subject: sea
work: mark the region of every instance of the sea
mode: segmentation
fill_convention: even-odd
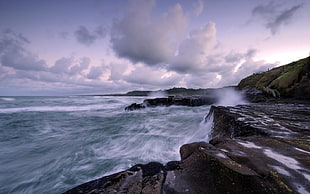
[[[133,103],[141,103],[147,97],[103,96],[67,96],[65,97],[0,97],[0,193],[61,193],[85,182],[127,169],[136,164],[145,163],[156,161],[164,164],[170,161],[180,160],[179,149],[183,144],[200,141],[208,141],[212,125],[212,119],[205,121],[205,118],[211,106],[190,107],[182,106],[158,107],[126,112],[124,108]]]

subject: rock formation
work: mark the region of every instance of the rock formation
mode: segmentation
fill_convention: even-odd
[[[134,110],[141,109],[148,107],[165,106],[177,105],[188,106],[197,106],[208,105],[212,104],[216,102],[216,99],[214,95],[205,95],[201,96],[170,96],[166,98],[160,98],[148,99],[144,100],[141,104],[134,103],[129,106],[125,107],[125,111],[130,111]]]
[[[80,185],[66,192],[67,193],[189,193],[310,193],[310,108],[309,103],[288,103],[283,101],[276,103],[261,103],[232,107],[212,106],[207,117],[214,117],[213,122],[212,139],[209,143],[205,142],[199,142],[183,145],[180,149],[181,161],[172,161],[164,165],[156,162],[136,165],[127,170]]]

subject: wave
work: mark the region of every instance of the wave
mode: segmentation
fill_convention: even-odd
[[[15,101],[17,99],[13,98],[3,97],[4,98],[0,98],[1,100],[8,101]]]
[[[84,106],[44,106],[28,107],[10,108],[4,108],[0,109],[0,113],[7,113],[26,112],[74,112],[79,111],[98,110],[103,110],[113,108],[113,106],[101,105],[88,105]]]

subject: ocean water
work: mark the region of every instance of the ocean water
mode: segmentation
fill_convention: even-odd
[[[157,161],[163,163],[173,160],[180,160],[179,151],[180,146],[186,143],[201,141],[208,141],[208,135],[211,129],[212,122],[203,122],[211,106],[191,107],[178,106],[150,108],[129,112],[125,112],[124,108],[132,103],[141,103],[145,97],[114,97],[92,96],[73,96],[71,97],[0,97],[0,193],[60,193],[85,182],[126,169],[136,164]]]

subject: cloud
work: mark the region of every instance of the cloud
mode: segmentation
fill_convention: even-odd
[[[263,20],[265,27],[270,30],[273,35],[275,35],[279,30],[281,26],[288,25],[292,20],[297,11],[301,9],[303,6],[303,4],[294,5],[289,8],[280,10],[281,5],[277,4],[275,4],[272,0],[271,2],[265,5],[259,5],[255,7],[252,11],[252,15],[253,17],[257,17]]]
[[[90,58],[86,57],[82,57],[84,58],[81,58],[79,63],[73,66],[71,66],[69,73],[70,75],[74,75],[81,74],[84,70],[88,69],[89,66],[91,62]]]
[[[263,60],[255,60],[254,58],[258,51],[254,49],[248,49],[246,52],[242,53],[243,52],[236,53],[232,52],[225,56],[225,58],[224,56],[226,63],[228,58],[229,59],[227,64],[229,64],[226,69],[228,71],[219,72],[219,74],[222,78],[220,82],[219,81],[219,85],[223,86],[230,85],[236,85],[242,79],[252,74],[252,73],[256,73],[266,71],[276,66],[278,64],[267,63]]]
[[[197,75],[189,74],[183,77],[183,79],[184,87],[193,88],[204,88],[219,87],[219,85],[220,79],[217,78],[218,74],[215,72],[206,72],[203,74]]]
[[[94,43],[97,39],[102,38],[104,38],[106,34],[105,28],[101,27],[103,26],[98,26],[93,32],[89,31],[86,27],[81,25],[75,32],[75,36],[78,42],[84,45],[89,46]]]
[[[194,5],[194,13],[197,17],[198,16],[203,12],[204,6],[204,2],[201,0],[199,0],[195,2]]]
[[[81,58],[79,61],[78,61],[72,57],[63,57],[55,61],[54,65],[50,68],[49,67],[49,71],[55,74],[61,74],[69,76],[79,75],[83,75],[83,71],[88,69],[89,66],[91,61],[90,58],[86,57]],[[75,63],[77,64],[74,64]]]
[[[120,20],[116,20],[113,24],[111,35],[111,41],[113,49],[119,57],[127,58],[134,63],[142,62],[148,65],[153,65],[169,62],[174,55],[181,40],[184,38],[187,26],[187,19],[180,4],[177,4],[171,8],[166,12],[156,16],[152,15],[152,10],[155,5],[155,1],[149,0],[133,0],[130,5],[124,17]]]
[[[162,86],[167,87],[175,85],[176,83],[180,81],[181,77],[181,76],[176,74],[176,73],[169,72],[165,69],[160,68],[156,68],[143,65],[138,65],[140,66],[136,66],[134,70],[132,70],[129,74],[124,76],[123,79],[128,82],[131,83],[142,85]]]
[[[134,68],[132,64],[127,62],[112,62],[111,64],[110,62],[108,69],[110,70],[110,74],[108,80],[109,80],[116,83],[117,82],[121,82],[121,81],[125,75],[128,75]]]
[[[64,73],[68,74],[69,72],[69,68],[71,65],[73,61],[73,59],[72,58],[68,58],[62,57],[64,58],[59,59],[55,62],[54,67],[53,65],[50,69],[51,72],[56,73]]]
[[[210,55],[211,51],[215,46],[217,42],[216,37],[216,30],[215,23],[210,22],[202,28],[195,30],[191,31],[189,38],[185,39],[181,44],[179,48],[178,53],[175,57],[170,68],[171,69],[181,73],[185,73],[197,71],[201,70],[206,68],[206,64],[207,56]]]
[[[1,39],[0,40],[0,61],[2,66],[10,67],[14,69],[21,70],[43,71],[47,69],[47,66],[45,61],[44,60],[40,60],[36,55],[28,51],[25,47],[25,45],[30,43],[30,41],[21,34],[17,34],[14,32],[10,30],[5,30]]]
[[[88,79],[94,79],[92,80],[99,79],[102,74],[103,74],[104,70],[101,66],[95,66],[97,67],[92,67],[90,70],[90,71],[87,76]]]

